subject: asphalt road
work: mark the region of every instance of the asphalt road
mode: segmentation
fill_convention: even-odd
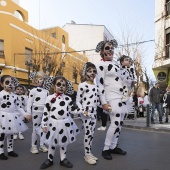
[[[83,140],[84,130],[81,131],[80,135],[77,136],[77,141],[72,144],[68,145],[67,157],[73,164],[73,170],[135,170],[170,170],[170,155],[169,157],[170,150],[170,135],[167,133],[154,132],[137,130],[132,129],[122,128],[121,135],[119,139],[119,147],[127,151],[127,156],[113,155],[113,160],[105,160],[101,155],[102,150],[106,131],[96,131],[94,136],[94,140],[92,150],[93,154],[99,158],[98,164],[94,165],[90,165],[84,161],[83,156],[84,156],[83,145]],[[32,128],[31,123],[27,123],[30,129],[24,133],[25,139],[21,140],[17,139],[14,144],[14,151],[19,154],[19,158],[14,158],[10,157],[7,161],[0,160],[0,170],[39,170],[40,166],[47,157],[47,153],[43,153],[35,154],[30,153],[31,137]],[[59,149],[57,148],[55,155],[54,162],[53,166],[48,168],[48,170],[65,170],[68,168],[61,167],[59,164],[60,157],[59,156]],[[81,120],[76,120],[77,126],[81,127]],[[100,122],[97,122],[97,127],[100,127]]]

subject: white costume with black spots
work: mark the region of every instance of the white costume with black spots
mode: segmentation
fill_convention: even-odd
[[[8,152],[13,151],[13,134],[15,133],[22,132],[28,129],[28,128],[24,122],[18,117],[17,112],[21,113],[20,114],[25,116],[26,114],[19,103],[17,96],[13,93],[9,93],[4,90],[3,89],[0,93],[0,154],[3,153],[4,153],[4,147],[5,137],[7,137],[7,146]]]
[[[27,104],[28,98],[24,95],[17,95],[20,106],[24,109],[22,110],[26,111],[27,109]],[[18,112],[18,117],[19,115],[21,119],[24,120],[24,116],[22,115]]]
[[[122,102],[123,94],[123,89],[127,88],[123,86],[123,78],[124,76],[120,70],[120,67],[118,63],[114,61],[100,61],[96,67],[97,68],[97,72],[96,81],[99,86],[100,97],[102,105],[106,104],[110,104],[112,109],[112,113],[109,113],[111,123],[109,127],[106,135],[105,144],[104,150],[113,149],[116,147],[118,138],[120,133],[121,127],[126,110],[126,102]]]
[[[123,80],[122,84],[123,82],[123,93],[122,102],[126,102],[126,109],[125,113],[129,113],[132,106],[132,105],[129,98],[130,94],[130,93],[132,90],[132,83],[135,79],[134,73],[134,69],[132,67],[128,68],[124,66],[122,66],[120,70],[122,79]]]
[[[70,113],[77,114],[82,113],[82,110],[80,113],[80,109],[77,109],[73,111],[73,103],[70,97],[64,94],[59,95],[61,96],[56,97],[56,93],[48,96],[45,103],[44,112],[42,120],[42,127],[47,127],[46,139],[45,143],[49,145],[48,152],[48,159],[52,161],[57,146],[60,146],[60,150],[61,160],[63,160],[66,156],[67,145],[70,143],[74,142],[76,140],[76,136],[79,132],[79,130],[70,115]]]
[[[83,122],[84,130],[85,128],[84,145],[85,155],[87,155],[91,153],[91,149],[93,140],[93,137],[96,125],[97,111],[97,107],[99,104],[99,93],[97,85],[93,84],[89,84],[86,82],[82,82],[84,83],[79,84],[77,94],[76,103],[78,106],[80,108],[88,112],[88,116],[81,114],[81,118]]]
[[[44,143],[44,133],[42,131],[41,127],[40,127],[42,119],[44,107],[45,101],[48,95],[49,95],[49,91],[44,89],[40,87],[36,87],[38,88],[34,88],[30,91],[27,106],[27,113],[31,113],[32,117],[33,126],[32,139],[32,146],[37,145],[37,134],[41,134],[40,141],[40,145],[43,145]]]

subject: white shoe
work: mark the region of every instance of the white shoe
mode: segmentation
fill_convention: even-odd
[[[41,145],[39,149],[39,150],[43,152],[47,152],[48,150],[48,149],[45,145]]]
[[[22,133],[19,133],[19,138],[20,140],[24,140],[24,137]]]
[[[100,126],[102,127],[97,128],[97,130],[104,130],[102,131],[106,130],[106,127]]]
[[[88,155],[92,157],[91,158],[95,160],[96,161],[98,161],[98,158],[96,157],[91,153]]]
[[[14,140],[18,139],[17,138],[17,134],[14,134],[13,137]]]
[[[97,163],[96,160],[95,160],[89,155],[85,155],[84,158],[86,162],[92,165]]]
[[[37,146],[32,146],[31,150],[29,151],[34,154],[38,154],[39,152],[37,148]]]

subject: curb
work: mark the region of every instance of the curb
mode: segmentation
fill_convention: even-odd
[[[142,130],[156,132],[163,132],[170,133],[170,129],[164,129],[149,127],[143,127],[131,125],[122,125],[122,127],[134,129],[138,130]]]

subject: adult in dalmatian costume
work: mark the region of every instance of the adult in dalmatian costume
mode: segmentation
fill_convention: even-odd
[[[3,160],[7,160],[8,158],[4,153],[4,149],[5,145],[4,144],[6,140],[7,142],[7,148],[8,156],[17,157],[18,157],[18,154],[13,151],[13,142],[14,144],[13,134],[16,133],[22,132],[28,129],[28,128],[24,122],[20,118],[17,114],[17,112],[18,112],[24,116],[25,116],[27,120],[30,120],[31,116],[32,115],[27,115],[25,111],[22,108],[17,97],[18,96],[13,93],[14,85],[14,78],[9,75],[3,75],[1,78],[1,84],[3,88],[3,89],[0,93],[0,159]]]
[[[127,109],[126,102],[122,101],[123,97],[124,97],[123,92],[124,84],[124,74],[122,74],[122,72],[120,68],[120,64],[113,60],[114,49],[118,45],[116,39],[108,41],[103,41],[99,43],[98,44],[96,48],[96,52],[100,52],[100,54],[102,58],[102,60],[96,65],[97,71],[96,81],[99,87],[100,97],[101,102],[104,110],[108,110],[111,122],[111,123],[107,131],[103,149],[102,154],[102,155],[105,159],[109,160],[113,159],[111,154],[115,154],[126,155],[126,151],[124,151],[116,146],[118,145],[117,144],[120,133],[121,127],[123,122],[123,118]]]
[[[49,146],[48,149],[48,159],[41,165],[40,169],[45,169],[53,165],[53,160],[56,148],[58,145],[60,148],[60,165],[68,168],[72,168],[73,167],[72,163],[70,163],[66,157],[67,147],[68,144],[73,142],[76,140],[76,136],[79,132],[79,130],[70,115],[70,113],[75,114],[80,114],[84,112],[84,110],[79,108],[75,109],[73,105],[72,99],[68,96],[64,94],[66,92],[67,86],[67,81],[64,77],[60,76],[58,76],[54,78],[53,83],[55,89],[55,93],[47,97],[45,104],[44,112],[42,120],[42,128],[44,133],[45,131],[46,135],[46,141]]]
[[[85,81],[79,84],[78,88],[77,95],[76,103],[79,108],[83,108],[87,112],[88,116],[83,114],[81,114],[81,117],[85,131],[84,140],[84,150],[85,154],[84,158],[87,163],[92,164],[96,164],[98,159],[97,157],[96,157],[91,153],[93,138],[96,125],[97,111],[97,107],[99,104],[99,92],[98,87],[95,83],[94,85],[94,80],[96,76],[97,71],[95,66],[93,63],[87,62],[84,67],[83,76],[85,77],[84,79]]]
[[[49,91],[44,88],[43,87],[46,77],[45,73],[41,72],[32,72],[30,76],[31,79],[36,83],[37,87],[30,90],[29,96],[27,104],[27,113],[32,115],[33,130],[32,135],[31,148],[30,152],[34,154],[40,153],[39,152],[39,150],[43,152],[47,152],[48,150],[46,146],[44,145],[45,135],[42,131],[41,126],[41,124],[43,113],[45,101],[48,95],[49,95]],[[37,145],[37,141],[39,135],[40,139],[40,146],[38,151]]]

